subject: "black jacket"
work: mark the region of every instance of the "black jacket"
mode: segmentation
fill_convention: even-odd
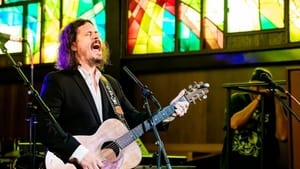
[[[46,104],[64,132],[60,133],[54,126],[47,113],[39,109],[37,116],[37,135],[40,141],[52,152],[59,156],[65,163],[80,144],[72,135],[89,135],[94,134],[101,124],[101,122],[93,98],[85,81],[78,70],[63,70],[61,71],[55,71],[46,75],[41,89],[40,96]],[[147,113],[141,113],[135,109],[125,96],[118,81],[109,75],[104,75],[110,83],[116,94],[119,100],[126,119],[131,128],[135,126],[147,118]],[[99,83],[101,92],[102,100],[103,119],[105,120],[109,118],[116,118],[116,116],[106,94],[105,93],[103,85]]]

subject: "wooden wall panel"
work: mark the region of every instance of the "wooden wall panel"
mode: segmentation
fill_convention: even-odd
[[[181,143],[193,143],[206,142],[206,138],[207,132],[206,128],[207,124],[207,102],[209,98],[209,93],[207,100],[196,101],[196,104],[191,104],[188,114],[184,117],[175,119],[170,126],[169,130],[166,132],[162,132],[161,135],[166,142]],[[149,89],[151,89],[157,98],[161,103],[162,107],[168,105],[171,101],[178,93],[181,89],[186,88],[195,81],[203,81],[205,82],[207,78],[207,74],[199,72],[191,72],[187,73],[162,73],[154,75],[145,75],[140,77],[140,79],[143,83],[148,85]],[[152,133],[145,136],[145,140],[149,141],[153,141]]]
[[[27,137],[29,132],[27,132],[29,124],[25,121],[29,116],[29,112],[27,109],[28,97],[26,88],[21,84],[1,84],[0,87],[0,120],[0,127],[1,125],[0,132],[0,137],[4,138],[15,139],[25,139],[29,138]]]
[[[300,169],[300,163],[299,159],[300,155],[300,121],[297,120],[294,116],[290,115],[289,118],[290,127],[289,140],[289,161],[290,169]],[[289,89],[292,95],[298,100],[300,99],[300,87],[299,89],[300,83],[300,67],[298,68],[292,68],[288,69],[288,75]],[[292,100],[291,101],[291,107],[298,117],[300,117],[300,105],[296,102]]]

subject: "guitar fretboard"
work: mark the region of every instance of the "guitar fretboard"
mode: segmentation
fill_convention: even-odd
[[[161,122],[165,119],[169,117],[174,111],[174,109],[175,109],[173,105],[170,105],[164,108],[160,111],[155,114],[150,118],[146,120],[142,123],[137,126],[127,133],[120,137],[115,141],[120,147],[122,149],[129,145],[130,144],[139,137],[143,135],[144,133],[148,131]]]

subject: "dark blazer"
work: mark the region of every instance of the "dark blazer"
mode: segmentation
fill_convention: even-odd
[[[37,116],[37,134],[38,138],[47,148],[58,156],[64,161],[68,161],[69,158],[75,150],[80,144],[72,135],[89,135],[94,134],[101,124],[94,100],[85,81],[78,70],[62,70],[51,72],[46,75],[41,89],[40,96],[46,104],[64,132],[60,133],[55,127],[55,125],[50,119],[48,113],[39,109]],[[126,119],[131,128],[138,124],[148,117],[146,113],[141,113],[135,109],[125,96],[120,85],[117,80],[110,76],[105,74],[105,76],[110,83],[118,98],[122,107]],[[109,118],[116,118],[116,116],[106,94],[105,93],[103,85],[99,82],[102,99],[103,118],[105,120]]]

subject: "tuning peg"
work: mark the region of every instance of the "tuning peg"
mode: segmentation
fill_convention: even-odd
[[[198,82],[194,81],[194,84],[196,88],[206,88],[210,87],[209,83],[205,83],[201,81],[202,82]]]
[[[195,99],[192,99],[192,103],[195,104],[196,104],[196,103]]]

